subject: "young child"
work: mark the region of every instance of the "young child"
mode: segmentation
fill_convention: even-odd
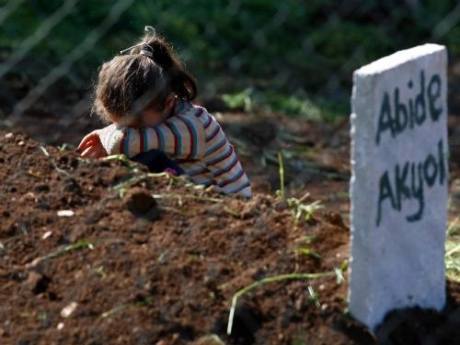
[[[234,150],[216,119],[202,107],[191,103],[197,93],[197,87],[193,77],[187,72],[170,45],[161,37],[146,28],[147,33],[140,43],[121,52],[129,51],[128,55],[120,55],[103,64],[98,77],[95,94],[94,111],[112,125],[94,131],[83,138],[78,149],[84,157],[92,157],[96,158],[114,154],[124,154],[128,157],[146,164],[153,170],[172,170],[187,175],[194,183],[206,186],[212,186],[220,192],[251,197],[251,185]]]

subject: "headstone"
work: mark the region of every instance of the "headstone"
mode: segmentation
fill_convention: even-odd
[[[388,311],[415,306],[439,310],[443,308],[445,301],[444,245],[447,222],[448,175],[447,108],[447,53],[445,47],[434,44],[427,44],[401,51],[376,61],[355,71],[352,101],[352,176],[350,188],[351,196],[351,249],[349,299],[349,309],[352,315],[373,330],[381,323]]]

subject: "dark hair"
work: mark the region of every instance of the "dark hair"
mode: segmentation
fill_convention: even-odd
[[[183,100],[192,100],[196,97],[197,91],[196,82],[192,75],[187,72],[184,65],[174,52],[173,48],[165,39],[154,32],[148,31],[139,44],[127,49],[130,54],[117,56],[103,64],[99,72],[97,83],[95,89],[95,95],[93,109],[99,116],[108,121],[118,121],[122,119],[135,118],[145,109],[152,107],[160,111],[164,109],[166,98],[173,93]]]

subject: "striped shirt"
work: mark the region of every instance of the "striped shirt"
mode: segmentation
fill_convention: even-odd
[[[129,157],[133,157],[140,153],[155,149],[163,151],[169,158],[174,159],[193,183],[206,186],[212,186],[220,192],[227,194],[236,194],[248,197],[252,196],[250,182],[244,171],[232,144],[230,143],[217,120],[203,107],[184,101],[178,101],[175,106],[172,115],[159,124],[152,127],[138,128],[130,128],[114,124],[108,126],[98,131],[103,146],[109,154],[124,154]]]

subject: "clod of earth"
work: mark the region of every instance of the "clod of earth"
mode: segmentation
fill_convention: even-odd
[[[126,206],[130,212],[137,216],[153,216],[158,214],[157,203],[152,194],[152,193],[145,189],[138,187],[136,187],[129,190],[124,197],[124,202]]]

